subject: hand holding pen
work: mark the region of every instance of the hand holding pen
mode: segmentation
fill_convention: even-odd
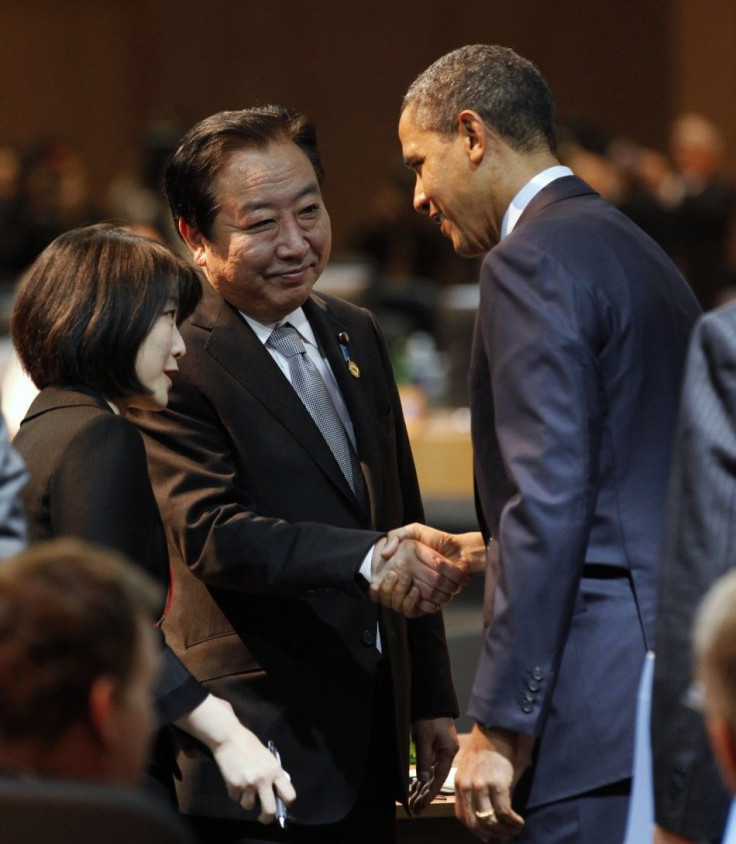
[[[286,829],[286,808],[283,800],[278,792],[275,792],[276,810],[276,818],[279,825],[282,829]],[[268,749],[272,754],[280,766],[281,762],[280,755],[273,741],[269,740],[268,743]]]
[[[177,723],[186,733],[204,744],[210,750],[226,785],[229,797],[249,813],[260,805],[259,823],[270,824],[277,815],[276,796],[284,807],[292,803],[296,795],[288,774],[283,769],[275,757],[252,731],[248,730],[237,718],[230,703],[210,694],[205,701]]]

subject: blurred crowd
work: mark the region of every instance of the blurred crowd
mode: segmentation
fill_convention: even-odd
[[[56,236],[74,227],[112,219],[128,225],[138,232],[175,246],[176,242],[160,187],[160,178],[162,167],[181,133],[166,121],[149,127],[142,144],[120,167],[100,196],[94,191],[88,163],[76,144],[60,139],[41,140],[24,150],[0,143],[0,283],[13,284],[20,274]]]
[[[561,160],[609,201],[619,208],[662,246],[689,282],[704,310],[715,307],[733,297],[736,281],[734,214],[736,207],[736,187],[723,173],[725,145],[722,134],[714,123],[698,113],[686,113],[677,117],[672,126],[666,151],[646,148],[627,138],[606,139],[584,122],[571,120],[560,129],[558,139]]]
[[[416,214],[411,203],[412,175],[397,155],[365,204],[366,222],[353,234],[339,259],[360,267],[365,283],[354,299],[375,311],[385,333],[399,384],[420,388],[423,398],[436,405],[466,405],[464,374],[469,354],[470,328],[477,304],[478,262],[459,258],[426,217]],[[558,128],[559,159],[635,222],[663,247],[690,283],[703,309],[714,308],[736,295],[736,238],[734,234],[736,188],[723,172],[725,141],[717,126],[701,114],[683,113],[673,121],[666,150],[648,148],[627,137],[608,138],[585,120],[567,119]],[[0,146],[0,293],[9,309],[17,277],[57,235],[76,226],[108,219],[120,222],[177,250],[180,246],[160,189],[161,171],[181,132],[174,121],[152,123],[140,144],[96,199],[87,163],[77,147],[63,140],[47,140],[23,151],[10,146]]]
[[[666,151],[644,147],[628,137],[608,138],[584,120],[569,119],[560,125],[557,138],[561,160],[649,234],[665,249],[691,284],[702,306],[708,310],[732,297],[736,288],[736,239],[734,235],[736,187],[723,173],[725,141],[718,127],[703,115],[685,112],[673,122]],[[48,243],[68,228],[108,219],[124,222],[175,247],[176,241],[159,188],[161,168],[179,136],[175,126],[164,122],[150,127],[133,161],[124,162],[98,200],[94,199],[88,165],[77,147],[63,140],[47,140],[23,151],[8,145],[0,147],[0,282],[12,282]],[[440,289],[475,281],[478,266],[459,258],[434,232],[432,224],[415,213],[410,205],[411,175],[397,157],[367,203],[366,223],[350,238],[350,255],[367,264],[371,274],[372,305],[409,315],[411,326],[435,335],[437,314],[433,304]]]

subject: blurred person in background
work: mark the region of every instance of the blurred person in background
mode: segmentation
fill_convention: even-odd
[[[724,139],[715,124],[702,115],[695,113],[684,113],[674,122],[670,137],[670,152],[676,177],[671,182],[667,199],[672,219],[672,257],[690,283],[704,310],[719,304],[719,294],[729,282],[728,248],[736,207],[736,188],[722,173],[724,149]]]
[[[22,186],[22,210],[21,221],[26,233],[26,260],[24,266],[28,266],[55,237],[72,228],[97,221],[101,214],[92,201],[89,171],[81,151],[72,144],[61,140],[49,140],[37,145],[24,162]]]
[[[27,248],[25,241],[25,229],[21,222],[22,200],[21,184],[22,170],[22,160],[19,152],[13,146],[0,146],[0,283],[14,283],[19,272],[26,266]]]
[[[39,391],[13,441],[30,471],[30,479],[22,494],[33,542],[66,535],[94,541],[122,552],[164,586],[169,584],[168,554],[165,535],[148,476],[144,447],[136,427],[124,417],[131,408],[163,409],[185,347],[176,324],[192,311],[202,293],[196,269],[157,243],[112,226],[102,224],[68,231],[50,244],[22,277],[11,320],[12,338],[20,359]],[[260,819],[269,823],[275,816],[274,788],[288,804],[295,796],[286,774],[258,739],[237,720],[229,703],[206,692],[168,648],[164,649],[163,669],[157,688],[158,726],[174,724],[205,745],[213,755],[231,797],[250,809],[258,802]],[[151,773],[171,792],[175,746],[171,730],[161,730]]]

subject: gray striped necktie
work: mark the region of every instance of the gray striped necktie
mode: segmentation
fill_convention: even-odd
[[[357,456],[343,425],[323,378],[319,371],[307,353],[300,335],[291,324],[287,323],[275,327],[268,339],[267,344],[285,356],[288,361],[292,385],[320,430],[358,501],[366,512],[368,503],[364,479]]]

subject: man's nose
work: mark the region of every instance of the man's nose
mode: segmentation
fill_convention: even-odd
[[[430,206],[429,201],[424,194],[423,187],[420,180],[417,178],[414,191],[413,204],[416,211],[421,214],[429,214]]]
[[[296,220],[288,220],[283,223],[281,227],[281,235],[279,243],[277,247],[277,255],[281,258],[288,258],[296,256],[303,256],[309,250],[309,243],[303,231]]]

